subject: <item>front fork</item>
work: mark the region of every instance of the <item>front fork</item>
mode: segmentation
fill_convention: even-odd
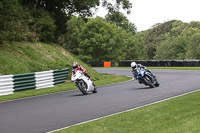
[[[148,74],[150,77],[153,85],[155,83],[155,79],[153,74],[152,73],[148,73]]]
[[[76,81],[74,82],[76,87],[79,87],[78,82]]]

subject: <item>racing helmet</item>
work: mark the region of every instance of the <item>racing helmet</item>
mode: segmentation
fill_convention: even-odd
[[[72,65],[73,69],[76,69],[78,67],[78,63],[77,62],[73,62]]]
[[[137,65],[136,62],[132,62],[131,65],[132,69],[134,70],[135,69]]]

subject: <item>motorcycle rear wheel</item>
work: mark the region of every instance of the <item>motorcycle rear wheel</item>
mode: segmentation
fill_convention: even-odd
[[[94,91],[93,89],[92,93],[97,93],[97,88],[98,87],[94,86]]]
[[[143,79],[145,83],[149,86],[151,87],[149,88],[154,88],[156,87],[152,84],[151,79],[149,76],[145,76]]]
[[[155,87],[159,87],[160,84],[159,83],[157,79],[155,79],[155,83],[156,81],[155,86]]]

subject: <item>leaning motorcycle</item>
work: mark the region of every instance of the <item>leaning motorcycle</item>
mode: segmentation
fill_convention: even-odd
[[[93,84],[93,83],[88,77],[84,75],[82,71],[78,70],[76,72],[72,73],[71,77],[71,81],[74,82],[75,82],[75,86],[77,86],[81,92],[85,95],[86,95],[90,92],[95,93],[97,93],[97,89],[96,88]]]
[[[152,88],[156,87],[160,86],[159,85],[158,81],[156,77],[154,77],[152,73],[148,72],[144,69],[140,69],[138,68],[135,73],[136,75],[136,77],[139,81],[139,83],[143,83],[143,84]]]

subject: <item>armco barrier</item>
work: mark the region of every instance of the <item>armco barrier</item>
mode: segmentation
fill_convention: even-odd
[[[0,95],[6,95],[13,94],[13,92],[18,91],[20,91],[32,89],[38,89],[52,87],[63,83],[67,80],[69,69],[67,68],[64,69],[56,70],[43,71],[41,72],[30,73],[11,75],[6,75],[0,76]]]
[[[200,67],[200,60],[124,60],[119,62],[119,67],[130,67],[131,62],[135,61],[137,63],[150,67]]]

